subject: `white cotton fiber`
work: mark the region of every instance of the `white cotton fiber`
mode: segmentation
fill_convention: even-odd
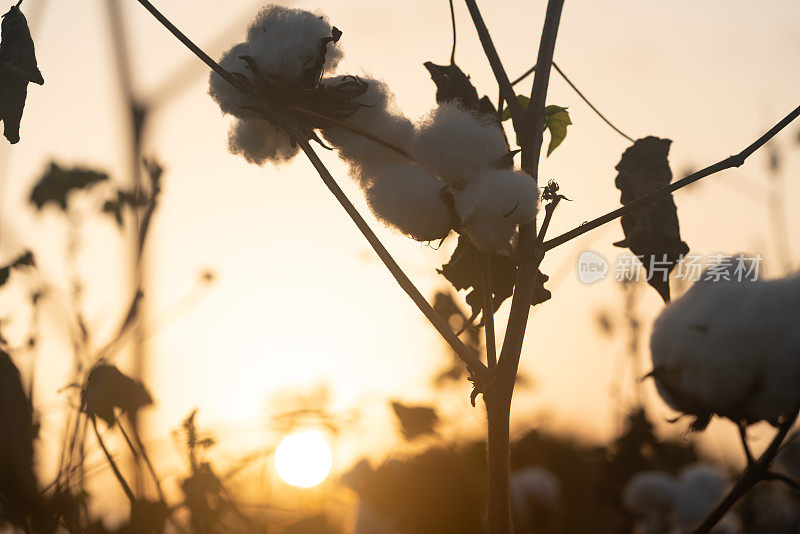
[[[317,57],[320,39],[332,36],[332,28],[323,16],[302,10],[273,5],[269,5],[261,11],[248,29],[246,41],[236,45],[223,55],[219,63],[228,71],[239,73],[254,81],[257,79],[254,74],[248,67],[248,63],[240,56],[251,56],[263,73],[277,77],[292,87],[298,85],[304,68]],[[248,112],[243,108],[252,104],[237,90],[216,73],[211,72],[209,93],[220,106],[223,112],[239,116],[248,116]],[[338,46],[328,42],[325,66],[329,70],[335,67],[342,55]]]
[[[453,102],[439,105],[418,127],[412,150],[414,159],[437,174],[444,180],[458,189],[462,189],[480,173],[488,168],[493,168],[495,164],[509,152],[505,137],[499,126],[489,119],[465,110]]]
[[[242,56],[250,56],[262,73],[271,76],[290,87],[299,87],[303,71],[318,58],[320,39],[332,36],[332,29],[324,17],[307,11],[270,5],[262,10],[248,29],[246,41],[236,45],[223,55],[219,63],[225,70],[243,75],[257,85],[261,83]],[[230,114],[241,120],[233,124],[229,139],[231,150],[244,156],[248,161],[260,164],[268,160],[281,161],[288,159],[298,152],[289,145],[287,135],[274,126],[268,128],[263,118],[250,109],[259,103],[243,95],[217,73],[213,72],[210,77],[209,93],[219,106],[223,113]],[[328,42],[325,63],[326,68],[333,68],[341,57],[341,52],[335,44]]]
[[[267,161],[278,163],[291,159],[300,150],[296,144],[293,148],[289,138],[283,131],[279,131],[275,125],[265,120],[253,118],[245,120],[236,119],[229,130],[229,149],[232,153],[241,155],[250,163],[261,165]]]
[[[395,106],[394,97],[384,82],[369,78],[360,78],[368,84],[366,92],[353,101],[362,105],[353,115],[341,121],[389,142],[406,151],[410,150],[414,129],[413,125]],[[357,178],[361,181],[365,178],[369,180],[374,173],[374,169],[392,163],[408,160],[393,150],[341,127],[331,126],[321,129],[325,139],[338,150],[341,157],[350,163]],[[323,79],[322,85],[334,85],[344,80],[344,76]]]
[[[655,382],[660,395],[674,409],[703,418],[716,414],[748,423],[764,420],[774,423],[800,399],[800,274],[773,281],[753,281],[737,282],[732,268],[727,272],[733,280],[716,282],[701,279],[683,296],[667,306],[655,322],[650,342]]]
[[[461,191],[455,194],[455,207],[462,226],[474,245],[484,252],[495,253],[510,249],[510,242],[515,233],[517,224],[524,224],[534,220],[538,207],[539,191],[531,176],[521,171],[505,170],[485,170],[481,173]]]
[[[673,508],[678,491],[677,482],[670,474],[660,471],[644,471],[633,476],[623,489],[622,500],[627,510],[636,515],[643,516],[654,514],[664,514]]]
[[[407,235],[419,241],[428,241],[440,239],[446,236],[451,228],[451,212],[440,197],[440,192],[446,185],[433,174],[413,164],[400,163],[387,165],[377,170],[375,180],[364,190],[370,208],[377,218]]]

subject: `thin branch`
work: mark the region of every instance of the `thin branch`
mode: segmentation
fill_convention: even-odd
[[[449,5],[451,18],[452,32],[452,46],[450,58],[450,65],[454,65],[455,63],[454,59],[456,50],[457,38],[457,32],[453,0],[449,0]]]
[[[134,445],[123,425],[122,420],[118,418],[117,425],[134,457],[141,457],[144,461],[153,479],[160,501],[166,506],[167,503],[160,480],[154,467],[150,460],[143,443],[135,426],[131,426],[137,446]]]
[[[623,132],[607,119],[576,86],[566,75],[553,60],[552,65],[566,82],[575,92],[595,113],[602,120],[616,132],[633,143],[635,140]],[[535,71],[537,65],[534,65],[516,79],[510,83],[514,86],[526,79],[529,75]]]
[[[691,534],[705,534],[711,531],[714,527],[735,504],[744,495],[754,486],[762,481],[771,479],[769,468],[777,455],[782,444],[798,417],[798,411],[796,408],[791,415],[787,415],[780,425],[777,433],[763,454],[759,457],[757,461],[746,468],[742,475],[724,498],[699,526],[693,530]]]
[[[611,128],[620,135],[631,142],[635,142],[635,140],[623,132],[607,119],[575,85],[562,71],[554,61],[553,63],[553,67],[584,102]]]
[[[445,321],[430,305],[398,265],[343,192],[303,135],[299,134],[295,126],[290,124],[289,132],[302,149],[322,178],[324,183],[334,195],[386,266],[401,287],[470,369],[478,378],[488,380],[488,369],[475,354],[471,352],[453,332]],[[144,7],[185,46],[207,64],[210,68],[242,93],[256,99],[266,105],[262,98],[248,87],[240,82],[226,70],[213,60],[187,37],[147,0],[136,0]]]
[[[674,182],[668,186],[645,196],[571,230],[544,243],[543,248],[548,251],[569,241],[583,234],[599,227],[658,199],[695,182],[705,177],[730,168],[741,166],[749,156],[761,147],[800,115],[800,105],[758,139],[739,153]]]
[[[483,300],[483,318],[486,342],[487,364],[489,369],[495,369],[497,361],[495,328],[494,317],[494,302],[492,282],[492,258],[490,255],[481,253],[479,270],[481,275],[481,285]]]
[[[90,417],[96,438],[108,461],[116,477],[132,505],[136,503],[136,498],[127,482],[125,480],[116,463],[106,447],[97,427],[96,417],[92,414]]]
[[[327,187],[336,198],[400,286],[458,355],[467,365],[471,371],[483,379],[488,378],[488,369],[478,357],[464,345],[462,341],[457,337],[447,323],[431,306],[403,271],[346,196],[305,138],[290,127],[291,133],[313,165]]]
[[[513,126],[519,140],[523,141],[527,128],[527,124],[525,120],[525,112],[518,100],[495,48],[489,32],[484,22],[475,0],[465,0],[469,11],[483,48],[499,86],[500,91],[507,103],[510,110]]]
[[[532,248],[536,237],[535,222],[519,226],[519,251],[520,263],[517,274],[508,323],[498,363],[498,369],[502,374],[507,387],[513,389],[531,306],[537,282],[538,269],[544,254],[537,248]],[[528,123],[532,132],[530,144],[524,144],[522,158],[523,170],[529,173],[538,183],[538,165],[543,137],[542,129],[536,125],[542,124],[546,94],[551,68],[536,70],[529,110]],[[549,65],[552,61],[560,18],[564,0],[549,0],[537,58],[537,65]]]

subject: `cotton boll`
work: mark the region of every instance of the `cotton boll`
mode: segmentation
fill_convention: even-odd
[[[708,464],[698,463],[684,468],[679,475],[673,516],[675,525],[683,529],[690,529],[700,523],[724,496],[727,484],[727,478],[724,473],[717,468]]]
[[[509,150],[504,134],[498,125],[489,119],[466,110],[454,103],[444,103],[437,108],[419,125],[412,149],[414,159],[437,174],[444,180],[458,189],[463,189],[482,171],[495,165]]]
[[[678,489],[676,480],[667,473],[660,471],[647,471],[635,474],[624,488],[622,498],[626,509],[637,515],[644,516],[654,514],[663,514],[672,509],[677,496]]]
[[[493,253],[510,250],[510,242],[515,233],[517,224],[529,223],[535,218],[538,207],[538,189],[532,178],[524,172],[509,170],[483,170],[464,190],[455,194],[455,207],[462,226],[474,245],[484,252]]]
[[[774,423],[800,399],[800,332],[797,327],[800,316],[800,274],[785,279],[770,281],[699,281],[685,295],[668,306],[655,322],[651,342],[655,382],[659,393],[670,406],[705,421],[714,414],[749,423],[764,420]]]
[[[223,55],[220,64],[228,71],[241,74],[253,81],[258,80],[243,56],[249,56],[263,74],[274,76],[293,88],[299,86],[302,73],[318,56],[320,40],[331,36],[332,28],[324,18],[311,12],[271,5],[262,10],[248,29],[246,41],[235,46]],[[214,71],[210,76],[210,94],[219,105],[223,112],[240,116],[249,114],[244,108],[254,104]],[[325,68],[333,69],[342,56],[341,50],[330,42],[326,47]]]
[[[261,165],[268,161],[279,163],[287,161],[297,154],[299,149],[298,145],[292,146],[288,135],[278,130],[276,126],[265,120],[259,119],[249,119],[245,120],[235,120],[229,132],[229,148],[232,153],[241,155],[250,163]]]
[[[512,502],[521,506],[527,502],[534,501],[549,508],[555,508],[559,502],[561,489],[559,479],[548,470],[538,467],[529,467],[512,473],[510,482]]]
[[[428,241],[440,239],[446,236],[451,228],[451,212],[440,197],[440,192],[446,185],[433,174],[415,165],[402,163],[384,166],[376,171],[376,178],[367,188],[365,192],[370,209],[380,220],[419,241]]]
[[[414,128],[412,123],[398,111],[394,103],[394,97],[384,82],[369,78],[361,78],[367,85],[367,91],[355,100],[361,107],[343,122],[385,140],[406,151],[410,150]],[[372,180],[376,169],[391,163],[406,161],[404,157],[395,151],[358,134],[337,126],[330,126],[322,129],[325,139],[338,150],[341,157],[350,162],[358,179],[362,182]],[[344,76],[323,79],[322,85],[334,85],[344,80]]]

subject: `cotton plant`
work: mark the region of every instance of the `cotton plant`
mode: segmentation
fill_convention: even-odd
[[[262,9],[249,27],[245,40],[231,47],[218,62],[210,58],[148,0],[136,0],[172,34],[212,69],[209,92],[223,113],[232,117],[228,140],[230,150],[254,164],[282,164],[303,151],[323,181],[407,295],[463,361],[473,384],[471,403],[481,394],[486,405],[488,482],[487,523],[491,534],[511,534],[509,447],[509,415],[530,308],[551,298],[539,267],[547,252],[620,217],[625,238],[617,243],[646,260],[666,256],[671,270],[689,246],[681,240],[672,192],[710,175],[739,165],[800,115],[800,106],[741,152],[673,182],[668,160],[670,140],[648,135],[635,141],[602,115],[552,61],[564,0],[548,0],[530,98],[515,93],[475,0],[465,0],[496,81],[501,95],[496,107],[487,96],[481,97],[469,77],[455,64],[455,11],[450,65],[425,64],[436,87],[436,107],[423,119],[414,123],[395,105],[388,80],[337,72],[343,34],[323,14],[271,5]],[[773,475],[766,470],[794,418],[781,412],[791,400],[787,392],[795,379],[788,355],[794,346],[781,321],[767,324],[767,318],[795,309],[784,296],[796,285],[786,281],[743,292],[761,314],[755,318],[765,332],[756,332],[744,323],[752,314],[723,295],[734,288],[695,290],[667,309],[654,334],[654,377],[661,392],[673,407],[697,418],[697,429],[715,413],[746,424],[763,419],[779,425],[778,443],[757,460],[752,459],[744,477],[746,485]],[[561,146],[571,122],[567,108],[546,103],[551,65],[610,127],[631,143],[616,168],[621,207],[545,240],[556,207],[564,198],[554,181],[541,188],[540,160]],[[457,290],[467,290],[466,300],[486,334],[486,359],[465,344],[412,283],[339,186],[310,143],[337,150],[377,219],[421,243],[459,234],[453,257],[439,271]],[[709,328],[710,338],[722,351],[709,355],[709,368],[693,374],[692,355],[659,331],[697,337]],[[736,325],[764,340],[764,358],[779,370],[752,362],[743,356],[748,340],[735,347],[716,333],[717,328],[737,336]],[[502,347],[498,350],[494,329],[494,312],[509,298],[511,304]],[[708,515],[699,531],[708,533],[741,494],[730,494]],[[30,45],[4,22],[1,51]],[[753,388],[737,392],[713,382],[710,368]],[[683,323],[673,309],[690,308],[694,293],[706,313],[685,310],[698,320],[693,324]],[[721,309],[716,299],[731,303],[728,322],[707,315]],[[509,119],[519,150],[509,144],[501,123]],[[668,280],[653,285],[666,302],[670,300]],[[2,115],[14,127],[22,106]],[[705,305],[701,293],[724,293]],[[3,56],[0,68],[14,70],[17,65]],[[720,397],[710,397],[705,387],[719,388]],[[551,137],[547,151],[542,150],[545,133]],[[736,406],[737,398],[753,406]],[[764,383],[747,381],[757,375]]]

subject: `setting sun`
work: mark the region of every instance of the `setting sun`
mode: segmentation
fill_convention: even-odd
[[[327,441],[321,432],[314,430],[291,433],[281,441],[275,452],[275,466],[279,476],[285,482],[291,485],[303,488],[309,488],[320,484],[330,473],[332,465],[332,451]]]

